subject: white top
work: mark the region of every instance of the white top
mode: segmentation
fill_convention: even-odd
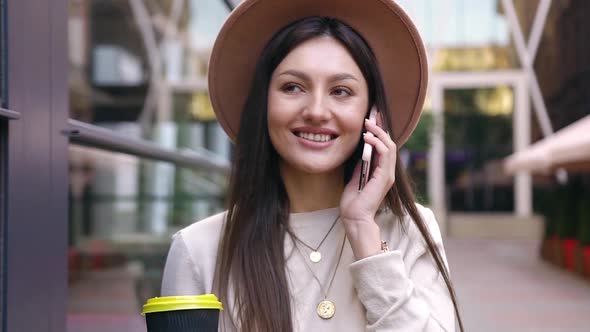
[[[326,290],[336,265],[344,236],[344,228],[339,220],[320,249],[322,260],[318,263],[312,263],[308,257],[311,250],[297,242],[298,250],[293,250],[294,242],[287,235],[285,241],[286,267],[292,301],[294,331],[455,331],[455,317],[453,305],[444,281],[418,229],[407,215],[404,219],[405,233],[398,221],[389,210],[375,217],[383,238],[388,244],[391,251],[355,261],[350,244],[346,242],[338,270],[327,298],[335,304],[336,311],[334,317],[325,321],[316,314],[316,306],[324,297],[324,293],[305,264],[309,265]],[[225,212],[192,224],[174,235],[164,271],[161,296],[215,293],[212,289],[218,245]],[[338,207],[305,213],[291,213],[290,224],[295,234],[303,241],[313,247],[317,246],[332,224],[339,211]],[[448,266],[438,225],[432,212],[421,205],[417,205],[445,262]],[[225,303],[220,320],[220,331],[236,331],[233,303]]]

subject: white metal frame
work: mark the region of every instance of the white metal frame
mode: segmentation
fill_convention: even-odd
[[[489,87],[507,85],[512,86],[515,93],[515,99],[513,131],[514,152],[521,151],[530,145],[530,100],[532,99],[537,120],[545,137],[553,134],[553,130],[533,66],[534,61],[552,1],[548,0],[540,0],[536,12],[528,42],[526,42],[516,12],[513,0],[502,0],[502,4],[510,30],[522,68],[517,70],[485,72],[457,73],[451,72],[433,73],[431,80],[430,89],[434,119],[429,155],[428,172],[428,191],[432,207],[439,221],[441,231],[445,234],[447,229],[446,224],[445,159],[444,134],[444,92],[448,89]],[[515,201],[515,213],[519,216],[530,216],[532,212],[532,180],[529,172],[520,172],[515,175],[514,197]]]
[[[502,86],[510,86],[514,89],[515,99],[515,105],[513,115],[513,142],[515,151],[520,151],[530,145],[530,101],[528,92],[527,73],[521,70],[507,70],[505,71],[481,72],[444,72],[434,73],[431,78],[430,89],[434,122],[431,134],[431,144],[429,152],[428,175],[428,191],[432,208],[437,217],[442,234],[446,234],[446,214],[447,210],[446,203],[445,176],[444,115],[444,96],[445,90],[467,88],[478,88]],[[520,216],[529,216],[532,212],[532,186],[530,173],[523,173],[515,174],[515,213]]]
[[[514,5],[513,0],[502,0],[502,4],[510,29],[516,50],[523,69],[527,75],[528,85],[536,114],[538,120],[544,136],[546,137],[553,134],[553,130],[543,97],[540,88],[536,74],[533,69],[533,65],[546,21],[547,16],[551,6],[551,0],[540,0],[537,8],[530,35],[527,46],[523,32],[519,23]]]

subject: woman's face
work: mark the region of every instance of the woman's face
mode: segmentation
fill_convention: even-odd
[[[273,73],[270,82],[268,98],[268,125],[271,142],[284,162],[295,169],[308,173],[324,173],[340,168],[353,152],[359,141],[364,124],[363,120],[368,108],[368,87],[362,73],[346,49],[337,41],[331,37],[317,37],[301,44],[295,48],[286,56]]]

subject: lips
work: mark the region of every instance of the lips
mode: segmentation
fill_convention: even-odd
[[[303,139],[315,142],[327,142],[332,140],[338,137],[338,133],[331,129],[323,127],[317,127],[305,126],[303,127],[299,127],[292,130],[293,134]]]

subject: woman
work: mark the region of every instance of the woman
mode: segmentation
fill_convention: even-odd
[[[389,0],[298,0],[246,0],[237,7],[224,24],[213,48],[209,72],[209,92],[218,120],[235,144],[235,159],[229,188],[228,211],[195,223],[174,235],[164,272],[162,296],[216,293],[225,305],[219,328],[226,331],[453,331],[458,313],[439,229],[431,211],[415,203],[409,182],[399,162],[398,149],[406,140],[417,123],[424,98],[427,70],[424,48],[415,27],[401,9]],[[367,184],[359,190],[361,157],[365,143],[373,147],[373,164]],[[372,109],[379,111],[375,121],[366,121]]]

